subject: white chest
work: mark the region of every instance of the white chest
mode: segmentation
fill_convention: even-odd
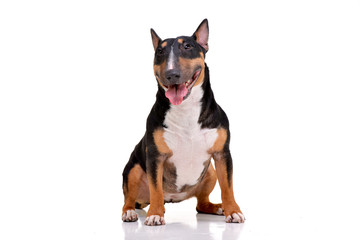
[[[218,136],[217,129],[201,129],[198,121],[201,109],[201,104],[200,100],[202,96],[202,90],[200,86],[192,88],[192,92],[188,98],[181,104],[176,106],[172,105],[170,110],[166,114],[164,123],[167,127],[164,133],[164,139],[170,149],[172,150],[173,154],[169,161],[174,164],[176,171],[176,184],[179,191],[183,185],[192,185],[196,184],[204,169],[204,163],[208,161],[211,157],[208,151],[213,145]]]

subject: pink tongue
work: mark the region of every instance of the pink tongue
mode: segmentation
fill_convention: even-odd
[[[169,87],[165,94],[166,96],[170,101],[173,105],[178,105],[182,103],[184,95],[185,97],[188,91],[186,87],[185,86],[185,82],[184,84],[178,85],[174,85]]]

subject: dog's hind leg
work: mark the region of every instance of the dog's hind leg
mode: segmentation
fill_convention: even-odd
[[[197,199],[197,205],[196,210],[200,213],[214,214],[219,215],[223,215],[223,213],[222,204],[214,204],[209,201],[209,196],[210,194],[213,190],[215,186],[217,179],[216,173],[212,165],[212,163],[210,163],[209,167],[206,174],[199,187],[195,195]]]

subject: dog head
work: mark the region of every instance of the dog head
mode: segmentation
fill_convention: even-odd
[[[201,22],[201,23],[193,35],[189,37],[187,36],[182,36],[175,38],[171,38],[162,40],[152,28],[151,31],[152,40],[155,52],[154,63],[154,73],[157,80],[160,85],[165,91],[166,96],[173,105],[178,105],[190,95],[192,87],[199,85],[203,82],[205,69],[205,55],[208,50],[208,39],[209,31],[207,18]]]

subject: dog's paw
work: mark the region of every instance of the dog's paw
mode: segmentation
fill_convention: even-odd
[[[125,222],[134,222],[138,220],[138,214],[134,211],[136,210],[127,210],[124,214],[123,212],[122,219]]]
[[[210,202],[205,202],[201,203],[198,203],[196,209],[198,213],[211,214],[220,215],[224,215],[224,211],[222,207],[222,204],[214,204]]]
[[[150,226],[165,225],[165,222],[164,217],[160,217],[159,215],[152,215],[148,217],[147,217],[144,223],[145,225]]]
[[[227,216],[225,220],[228,223],[244,223],[245,219],[244,215],[242,213],[238,212],[239,213],[234,213],[230,215]]]
[[[224,215],[224,211],[221,207],[219,208],[218,209],[216,213],[218,215]]]

